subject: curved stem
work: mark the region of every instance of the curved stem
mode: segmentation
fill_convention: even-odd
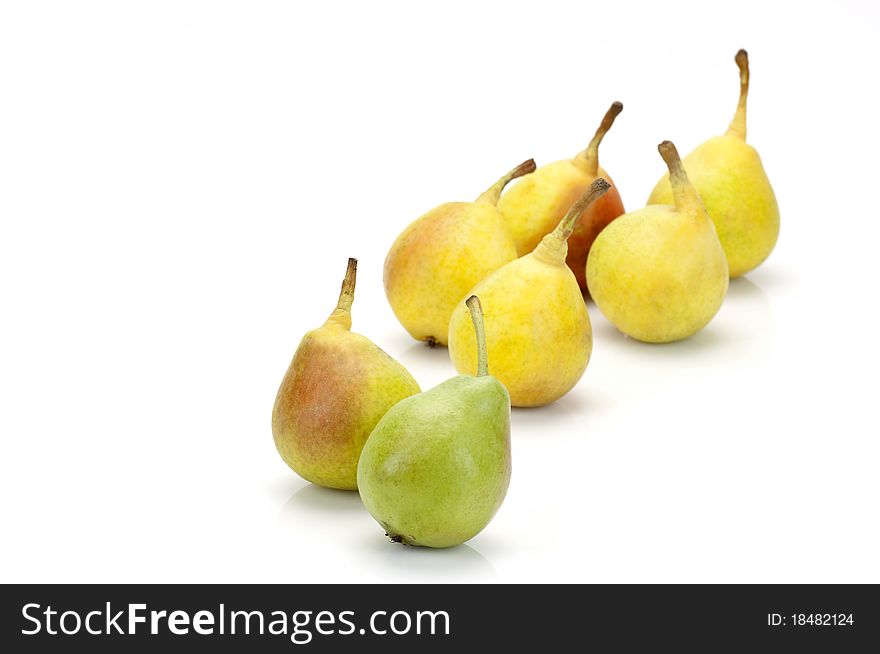
[[[589,171],[592,176],[598,175],[598,148],[606,134],[613,124],[616,118],[623,111],[623,104],[616,100],[607,111],[594,136],[587,148],[577,156],[581,158],[587,162]]]
[[[357,258],[349,258],[345,275],[342,285],[337,305],[337,309],[346,311],[350,311],[353,303],[356,282],[357,262]]]
[[[571,206],[566,214],[557,226],[552,234],[556,238],[563,242],[567,241],[574,229],[576,223],[587,208],[610,188],[610,184],[604,179],[600,177],[596,179],[578,200]]]
[[[532,172],[537,168],[534,159],[529,159],[510,171],[486,191],[479,196],[477,200],[484,200],[489,202],[496,206],[504,189],[512,180]]]
[[[736,55],[735,60],[739,68],[740,74],[740,95],[735,115],[728,128],[726,135],[740,137],[744,142],[746,139],[746,107],[749,85],[749,68],[748,55],[745,49],[740,49]]]
[[[342,327],[343,329],[350,330],[352,325],[351,310],[354,298],[355,285],[356,281],[357,259],[353,258],[349,258],[346,273],[341,288],[336,308],[332,312],[325,322],[325,325],[336,325]]]
[[[701,203],[699,196],[689,180],[675,145],[669,141],[664,141],[658,145],[658,150],[668,168],[675,206],[680,209],[695,201]]]
[[[477,376],[488,376],[488,367],[487,350],[483,312],[479,298],[475,295],[471,295],[466,301],[475,330],[478,357],[477,368]]]

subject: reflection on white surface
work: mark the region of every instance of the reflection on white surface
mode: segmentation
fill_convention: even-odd
[[[362,512],[364,508],[357,492],[353,491],[330,489],[307,483],[303,487],[295,491],[283,506],[280,518],[284,520],[293,519],[305,513],[319,513],[327,516],[336,515],[342,516]]]
[[[766,293],[755,281],[744,277],[731,280],[727,296],[720,310],[707,326],[689,338],[679,341],[661,344],[645,343],[629,337],[618,331],[601,313],[597,306],[591,302],[589,306],[594,328],[594,352],[608,350],[613,354],[646,369],[656,365],[688,366],[695,358],[703,362],[710,360],[724,361],[726,366],[731,362],[745,362],[766,356],[767,350],[774,343],[776,326],[773,308]]]
[[[496,579],[496,573],[490,561],[472,546],[466,543],[452,548],[440,549],[404,546],[391,542],[381,534],[381,530],[376,534],[353,545],[359,548],[358,557],[364,559],[364,563],[375,567],[374,572],[402,581],[440,583],[444,582],[468,580],[484,582]]]
[[[296,539],[296,548],[322,552],[343,544],[340,555],[359,566],[363,566],[364,576],[373,581],[392,579],[400,581],[445,582],[467,579],[488,581],[495,577],[495,570],[489,561],[468,543],[441,550],[406,546],[391,542],[363,506],[357,492],[328,489],[311,484],[307,484],[295,491],[283,505],[278,516],[278,523]]]
[[[523,439],[528,438],[554,440],[563,440],[573,436],[566,426],[576,420],[582,429],[589,429],[592,415],[601,410],[609,398],[602,389],[596,389],[590,393],[569,393],[555,402],[541,407],[513,407],[511,413],[511,430],[514,444]],[[514,467],[518,463],[514,453]],[[585,378],[590,374],[588,368]],[[583,379],[580,383],[585,383]]]

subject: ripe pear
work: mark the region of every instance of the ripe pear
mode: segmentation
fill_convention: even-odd
[[[693,185],[702,199],[714,223],[727,258],[731,277],[739,277],[754,269],[768,257],[777,242],[780,225],[780,214],[775,196],[759,155],[755,148],[746,143],[746,104],[749,86],[749,65],[746,50],[740,50],[735,57],[740,71],[740,96],[735,115],[726,133],[710,139],[699,146],[684,158],[683,164]],[[648,200],[648,204],[673,204],[673,191],[667,174],[656,185]]]
[[[490,521],[502,503],[508,488],[511,472],[510,431],[510,399],[504,386],[494,377],[489,375],[482,313],[479,300],[472,296],[467,301],[479,345],[477,376],[456,376],[430,390],[403,400],[390,409],[375,427],[363,450],[358,467],[358,486],[363,503],[393,541],[411,545],[443,548],[461,544],[478,534]]]
[[[618,190],[605,170],[599,166],[598,149],[602,140],[623,108],[621,102],[614,102],[608,110],[588,147],[572,159],[561,160],[542,167],[510,187],[501,198],[498,206],[513,237],[518,256],[523,256],[533,251],[544,236],[552,231],[573,204],[597,178],[602,177],[611,184],[611,189],[585,211],[568,240],[568,263],[582,289],[586,288],[585,266],[589,250],[598,233],[625,210]]]
[[[674,145],[666,140],[658,148],[669,169],[675,205],[650,205],[620,217],[599,234],[591,250],[586,269],[589,289],[593,299],[606,318],[625,334],[644,342],[661,343],[683,339],[702,329],[718,311],[726,294],[729,281],[727,261],[712,222],[699,196],[690,182]]]
[[[323,325],[304,336],[280,385],[273,408],[272,429],[276,447],[284,462],[306,480],[325,487],[357,490],[357,466],[362,447],[372,429],[384,414],[399,401],[421,391],[418,385],[405,368],[364,336],[351,332],[351,314],[356,278],[356,260],[350,258],[337,306]]]
[[[398,320],[415,339],[425,341],[430,345],[445,345],[449,321],[455,307],[478,281],[517,256],[513,242],[497,206],[502,191],[510,181],[535,170],[534,160],[528,160],[509,172],[473,202],[451,202],[436,207],[412,223],[398,236],[387,256],[384,268],[384,282],[387,298]]]
[[[583,375],[592,352],[592,328],[586,306],[575,276],[566,264],[567,242],[578,219],[589,206],[611,187],[603,178],[593,182],[581,198],[573,205],[554,231],[543,238],[534,251],[504,266],[476,285],[472,292],[481,297],[489,324],[487,346],[494,374],[509,391],[513,407],[539,406],[555,401],[567,393]],[[470,330],[463,304],[454,311],[449,330],[449,354],[459,373],[473,373],[478,344]]]

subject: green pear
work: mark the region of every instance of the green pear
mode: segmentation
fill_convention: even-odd
[[[728,288],[729,280],[727,261],[710,217],[690,182],[674,145],[666,140],[658,148],[670,171],[675,205],[650,205],[617,218],[601,232],[592,246],[587,263],[587,281],[591,296],[605,317],[622,332],[641,341],[656,343],[676,341],[692,335],[707,325],[720,308]]]
[[[458,545],[475,536],[488,524],[502,503],[508,488],[511,471],[510,435],[510,399],[504,386],[488,373],[485,333],[481,305],[476,295],[465,302],[470,310],[479,345],[477,376],[462,375],[452,378],[430,390],[403,400],[390,409],[376,426],[363,449],[358,467],[358,487],[364,505],[393,541],[411,545],[441,548]]]
[[[472,202],[449,202],[434,208],[409,225],[398,237],[388,252],[384,267],[384,284],[387,298],[396,317],[411,336],[430,345],[446,344],[449,320],[455,308],[478,281],[517,256],[513,240],[497,207],[502,191],[511,181],[535,170],[535,162],[529,159],[512,170]]]
[[[307,333],[300,343],[278,390],[272,414],[272,429],[276,448],[287,465],[305,479],[318,485],[340,489],[357,490],[357,465],[364,442],[381,417],[400,400],[420,392],[419,386],[405,368],[365,337],[351,332],[351,314],[356,278],[356,259],[350,259],[336,308],[322,326]]]
[[[746,142],[746,104],[749,86],[749,64],[746,50],[740,50],[735,57],[740,71],[740,97],[734,118],[725,134],[712,138],[700,145],[682,160],[691,182],[696,189],[714,223],[728,261],[730,277],[735,278],[745,274],[758,266],[770,255],[777,241],[780,227],[780,215],[775,195],[757,150]],[[673,190],[667,173],[656,185],[648,200],[648,204],[673,204]]]

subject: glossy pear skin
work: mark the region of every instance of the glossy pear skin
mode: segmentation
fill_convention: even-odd
[[[598,163],[598,145],[622,109],[621,103],[615,102],[604,118],[590,146],[573,158],[554,162],[539,168],[532,174],[516,182],[502,196],[498,206],[512,235],[518,256],[524,256],[532,252],[546,235],[553,231],[569,209],[596,179],[603,178],[611,184],[611,188],[584,211],[568,241],[568,263],[582,289],[586,289],[585,266],[589,250],[598,233],[613,220],[625,212],[619,192],[606,172]]]
[[[408,398],[395,405],[377,424],[364,447],[358,467],[358,483],[363,504],[391,538],[404,544],[443,548],[460,544],[475,536],[487,525],[503,502],[511,475],[510,431],[510,400],[504,387],[491,376],[457,376],[428,391]]]
[[[727,258],[732,279],[743,275],[757,267],[770,255],[777,241],[780,227],[780,214],[775,195],[758,153],[753,147],[737,136],[721,135],[710,139],[699,146],[682,160],[694,186],[701,197],[714,223]],[[648,200],[648,204],[672,204],[672,192],[667,173],[656,185]]]
[[[745,50],[740,50],[735,57],[740,73],[740,95],[735,115],[725,135],[709,139],[684,158],[683,163],[692,184],[699,194],[714,223],[728,262],[731,278],[739,277],[754,269],[766,259],[775,247],[780,230],[780,214],[774,192],[757,151],[746,142],[746,109],[750,77],[748,55]],[[656,185],[648,200],[648,204],[670,204],[674,201],[668,173]]]
[[[275,445],[284,462],[306,480],[325,487],[353,490],[357,489],[357,464],[364,442],[381,417],[400,400],[420,392],[419,386],[406,369],[364,336],[351,332],[351,315],[348,309],[338,307],[322,326],[307,333],[300,343],[278,390],[272,414],[272,428]]]
[[[509,173],[474,202],[450,202],[432,209],[407,227],[394,242],[386,258],[384,269],[384,284],[387,298],[397,318],[413,338],[433,344],[446,344],[449,320],[457,303],[462,301],[476,282],[516,257],[515,247],[496,204],[503,188],[511,180],[534,169],[534,161],[528,161]]]
[[[568,266],[552,259],[539,247],[536,251],[506,265],[479,283],[472,292],[480,297],[485,312],[488,356],[492,363],[491,372],[508,389],[513,407],[529,407],[545,405],[562,397],[576,384],[586,370],[592,351],[592,329],[584,299],[576,279]],[[453,364],[460,373],[474,374],[476,358],[476,342],[463,301],[455,310],[450,324],[449,351]],[[563,263],[565,252],[556,254]]]
[[[588,286],[593,299],[606,318],[625,334],[644,342],[663,343],[687,338],[707,325],[720,308],[727,291],[729,280],[727,261],[713,224],[694,189],[688,182],[672,145],[666,142],[659,147],[671,148],[676,163],[678,192],[675,206],[651,205],[618,218],[600,233],[593,245],[587,263]]]

